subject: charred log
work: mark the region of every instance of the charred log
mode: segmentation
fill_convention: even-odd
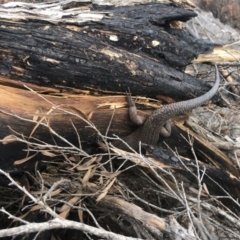
[[[210,88],[207,84],[174,68],[182,69],[188,64],[199,54],[213,49],[213,44],[193,38],[187,31],[178,29],[173,30],[169,27],[173,21],[179,20],[185,21],[197,15],[193,11],[177,8],[169,5],[157,4],[151,4],[131,7],[107,8],[93,8],[93,14],[107,12],[101,21],[86,21],[82,23],[60,24],[56,25],[49,22],[37,20],[19,21],[21,20],[11,21],[1,20],[0,29],[1,38],[0,44],[2,63],[0,67],[0,73],[11,78],[44,86],[58,87],[62,88],[69,87],[98,91],[125,92],[129,87],[133,94],[157,98],[160,94],[181,100],[201,95]]]

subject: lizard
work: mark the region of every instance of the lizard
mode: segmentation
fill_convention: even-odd
[[[137,110],[135,105],[130,94],[127,95],[127,99],[129,107],[129,114],[130,120],[140,126],[131,134],[122,138],[130,147],[137,151],[139,150],[139,143],[141,140],[141,143],[153,146],[157,144],[160,135],[167,137],[171,135],[171,119],[176,116],[182,114],[195,108],[202,105],[208,101],[214,96],[218,89],[220,82],[220,78],[218,69],[215,64],[215,82],[213,86],[209,91],[202,95],[198,97],[192,99],[165,105],[162,107],[153,111],[151,115],[145,119],[137,115]],[[123,142],[119,141],[114,141],[113,144],[114,146],[124,150],[130,150]]]

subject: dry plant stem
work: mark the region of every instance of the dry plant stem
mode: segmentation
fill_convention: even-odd
[[[25,233],[29,233],[42,231],[60,228],[67,228],[79,230],[99,237],[108,239],[131,240],[136,240],[136,238],[126,237],[101,229],[89,226],[85,224],[72,221],[68,220],[62,218],[51,209],[44,201],[37,199],[26,190],[25,187],[21,187],[9,174],[0,169],[0,173],[6,176],[10,181],[10,185],[16,186],[19,190],[25,194],[36,204],[40,205],[45,211],[51,215],[54,219],[44,223],[27,223],[23,226],[16,227],[3,230],[0,230],[0,237],[15,236],[20,235]],[[19,218],[13,217],[17,220]],[[45,196],[50,194],[47,193]]]
[[[238,169],[240,169],[240,162],[238,156],[237,158],[237,153],[238,152],[234,151],[234,155],[236,163],[237,163]]]
[[[202,203],[202,207],[205,207],[203,208],[210,210],[208,211],[215,212],[217,214],[218,214],[226,219],[236,227],[240,230],[240,218],[235,215],[235,217],[231,216],[230,214],[225,211],[221,210],[221,209],[214,206],[208,203],[204,202]],[[188,198],[188,199],[193,202],[196,202],[197,200],[191,197]]]
[[[217,64],[220,66],[228,66],[226,67],[231,66],[240,66],[240,62],[218,62]]]
[[[130,151],[136,154],[140,154],[136,151],[131,147],[130,148],[130,144],[129,146],[128,143],[123,140],[119,137],[117,135],[113,134],[114,138],[110,138],[112,139],[121,141]],[[139,142],[139,145],[141,145],[141,142]],[[141,150],[140,153],[141,155]],[[139,149],[141,149],[140,147]]]
[[[200,240],[200,238],[199,238],[193,222],[192,215],[193,217],[193,214],[190,207],[189,206],[186,196],[184,186],[183,187],[183,183],[182,181],[181,185],[183,193],[184,203],[184,205],[186,208],[189,221],[190,221],[191,226],[192,230],[193,228],[194,234],[197,238],[198,239]]]
[[[226,215],[228,215],[234,219],[234,217],[239,224],[240,219],[239,215],[238,215],[233,212],[220,201],[218,201],[218,197],[216,197],[216,200],[214,199],[217,203],[218,204],[222,207],[222,211],[226,213],[230,213]],[[229,199],[229,197],[226,198]],[[240,226],[240,224],[237,225]],[[232,215],[229,215],[230,214]]]
[[[182,160],[179,154],[178,153],[177,148],[174,152],[165,142],[165,144],[168,148],[174,155],[179,161],[186,170],[192,175],[196,178],[198,177],[191,171],[192,170],[188,168]]]
[[[165,194],[163,195],[170,197],[174,199],[177,199],[178,201],[178,197],[177,197],[174,195],[173,195],[166,191],[166,189],[160,186],[154,181],[143,171],[141,171],[143,175],[144,175],[149,179],[151,183],[155,185],[157,188],[161,190],[161,194]],[[153,191],[155,191],[154,189]]]
[[[192,154],[193,154],[195,162],[196,162],[197,175],[198,187],[198,211],[199,221],[202,222],[201,217],[201,198],[202,186],[202,182],[206,169],[203,170],[203,172],[202,177],[200,173],[201,171],[199,167],[199,165],[197,157],[195,151],[193,147],[193,142],[191,140],[189,133],[188,134],[188,144],[190,145]]]
[[[51,187],[43,197],[43,200],[46,204],[46,202],[48,198],[51,199],[51,193],[60,185],[66,182],[69,182],[70,184],[71,181],[67,179],[62,179],[56,182],[54,182],[54,183]]]
[[[147,231],[143,231],[146,229],[141,228],[143,227],[138,225],[140,224],[136,224],[132,223],[135,221],[131,221],[131,222],[133,226],[133,228],[138,238],[141,238],[142,235],[145,239],[152,239],[152,237],[150,234],[149,235]]]
[[[239,239],[239,234],[235,232],[234,232],[229,228],[223,224],[218,224],[220,223],[213,219],[205,219],[206,224],[207,224],[211,225],[215,227],[215,229],[221,229],[221,231],[227,234],[230,234],[228,233],[232,234],[232,238],[230,239]],[[216,240],[214,239],[218,240],[220,239],[217,236],[216,238],[213,239]],[[224,239],[228,239],[230,238],[226,238]]]
[[[175,214],[176,212],[177,211],[166,210],[168,209],[161,208],[150,203],[144,200],[139,197],[133,192],[129,189],[127,187],[127,191],[134,196],[136,200],[140,201],[148,206],[152,207],[160,211],[165,212],[172,214]]]
[[[193,144],[190,138],[189,133],[188,135],[188,140],[183,136],[182,136],[187,142],[190,145],[192,153],[194,157],[196,163],[197,175],[196,175],[189,169],[187,167],[182,161],[181,158],[174,153],[177,158],[178,156],[178,158],[181,163],[188,171],[188,172],[192,173],[193,176],[197,179],[198,183],[198,200],[197,202],[198,208],[199,223],[203,222],[202,221],[201,216],[201,200],[202,184],[202,180],[205,174],[206,169],[203,170],[203,171],[200,170],[197,157],[195,153],[195,151],[193,147]],[[204,229],[204,227],[201,223],[201,228],[203,227]],[[196,216],[192,215],[194,219],[196,218],[194,217]],[[198,222],[196,219],[195,222],[195,223]],[[203,233],[202,236],[204,239]],[[202,176],[200,173],[202,172]],[[187,201],[186,202],[187,204]],[[199,227],[199,224],[198,225]]]
[[[85,122],[88,126],[94,129],[97,133],[103,140],[105,143],[105,138],[99,131],[91,121],[87,120],[78,114],[74,113],[75,112],[68,111],[58,106],[57,106],[40,94],[39,94],[30,88],[25,85],[22,85],[29,90],[34,93],[41,98],[52,105],[52,109],[60,110],[61,111],[70,115],[72,115],[80,119]]]
[[[144,162],[145,162],[155,175],[158,179],[163,182],[168,189],[172,194],[177,199],[184,205],[183,198],[180,190],[176,179],[173,174],[169,171],[167,171],[164,169],[160,167],[153,162],[148,160],[142,156],[140,156],[143,161]],[[175,184],[177,190],[177,194],[169,185],[156,171],[152,166],[152,165],[156,167],[157,169],[170,176],[173,180]]]
[[[41,231],[37,232],[37,233],[34,238],[33,240],[36,240],[39,235],[40,235],[42,231]]]
[[[111,239],[126,240],[141,240],[136,238],[121,236],[123,235],[113,233],[109,231],[104,230],[89,226],[85,224],[72,221],[64,219],[55,218],[55,219],[42,223],[30,223],[26,225],[7,229],[3,230],[0,230],[0,237],[16,236],[19,235],[27,233],[28,234],[34,232],[44,231],[54,229],[71,229],[80,230],[86,233],[99,237],[106,239],[113,240]]]
[[[42,144],[33,143],[25,139],[28,138],[28,139],[30,138],[19,133],[14,130],[9,126],[7,127],[15,134],[16,140],[27,144],[29,145],[33,145],[34,146],[39,147],[39,149],[46,148],[53,148],[57,150],[67,151],[71,153],[78,153],[80,152],[76,150],[71,152],[71,150],[74,148],[70,147],[60,147],[56,145],[54,145],[48,144],[42,141],[31,136],[31,139],[36,141]],[[42,150],[39,150],[31,149],[32,152],[36,151],[40,152]],[[16,136],[19,136],[22,138],[17,137]],[[88,157],[90,156],[85,156]],[[1,109],[0,111],[1,113]],[[1,139],[0,141],[1,143]]]
[[[88,212],[88,213],[92,218],[94,222],[99,229],[103,229],[99,224],[94,216],[90,210],[84,205],[83,205],[85,209],[84,210]]]
[[[91,122],[88,120],[87,120],[78,114],[74,113],[75,112],[68,111],[62,108],[57,106],[40,94],[39,94],[35,91],[24,84],[23,85],[24,87],[32,92],[50,104],[51,104],[52,108],[49,112],[53,109],[61,110],[63,112],[81,119],[83,121],[89,126],[94,129],[104,142],[105,146],[107,146],[107,149],[110,157],[110,150],[108,146],[107,139],[112,140],[116,140],[115,138],[107,137],[102,135],[92,122]],[[69,143],[70,146],[75,147],[71,144],[65,139],[60,136],[52,129],[47,125],[49,124],[44,124],[41,122],[40,124],[48,127],[51,133],[52,133],[67,143]],[[109,129],[114,115],[115,109],[110,120],[109,125],[106,131],[106,136],[107,134]],[[130,146],[121,139],[118,137],[116,138],[124,142],[129,149],[135,153],[136,153]],[[85,153],[82,155],[88,156],[81,148],[81,143],[80,145],[80,149],[78,149],[80,153]],[[112,167],[112,163],[110,161],[111,170],[113,169]],[[75,126],[74,127],[74,128],[77,133]],[[80,142],[80,137],[78,139]],[[76,135],[79,136],[79,134]],[[139,149],[141,149],[140,146]]]
[[[206,169],[202,170],[200,170],[196,156],[193,146],[193,145],[189,138],[188,142],[185,138],[185,140],[190,144],[190,146],[196,162],[197,174],[198,175],[196,175],[192,173],[193,176],[195,176],[198,182],[199,189],[198,194],[197,201],[196,198],[194,202],[196,202],[198,207],[198,211],[199,219],[196,219],[194,215],[190,209],[188,205],[188,201],[186,199],[185,202],[187,207],[188,217],[189,215],[189,220],[196,225],[200,234],[202,239],[212,239],[212,237],[208,230],[206,228],[202,221],[202,215],[201,206],[203,206],[207,203],[203,203],[200,198],[201,194],[202,188],[201,182],[205,174]],[[174,151],[175,156],[178,157],[178,158],[184,167],[191,173],[191,170],[186,167],[181,160],[181,159]],[[234,224],[239,221],[239,220],[232,218],[232,221],[235,222]],[[223,189],[229,196],[235,203],[235,200]],[[196,229],[194,228],[195,235],[197,236],[196,233]],[[222,213],[226,214],[227,213],[221,210],[219,210],[223,212]],[[183,191],[184,191],[183,184],[182,187]],[[208,206],[214,207],[209,204]],[[234,233],[231,231],[232,234],[236,234]],[[184,192],[184,195],[186,198],[185,194]],[[206,176],[208,176],[207,173]],[[171,149],[170,150],[173,152]]]
[[[115,112],[116,109],[114,105],[114,107],[113,112],[110,120],[107,128],[105,134],[107,136],[111,125],[112,123],[112,122]]]
[[[240,207],[240,203],[233,198],[221,185],[218,184],[220,183],[218,183],[207,174],[205,174],[208,178],[218,186],[227,196],[229,196],[230,199],[239,207]]]
[[[239,239],[239,234],[233,231],[227,226],[224,225],[226,224],[219,224],[219,222],[217,222],[217,221],[213,219],[209,219],[208,222],[215,227],[219,229],[220,229],[227,234],[230,234],[228,233],[232,234],[233,237],[230,239]],[[216,239],[219,240],[219,238]]]
[[[47,147],[60,150],[74,150],[78,153],[80,153],[84,155],[85,156],[89,156],[87,153],[78,148],[72,144],[67,140],[58,134],[52,129],[50,128],[52,134],[53,134],[63,141],[64,142],[68,144],[72,148],[66,147],[61,147],[54,145],[48,144],[44,145],[30,142],[26,140],[23,140],[19,138],[17,138],[18,141],[32,145],[38,147],[42,148],[43,147]],[[38,124],[38,122],[29,119],[23,118],[15,114],[10,113],[2,110],[0,108],[0,112],[1,112],[8,115],[13,116],[21,120],[33,123]],[[43,123],[41,123],[39,124],[45,127],[49,128],[49,126]]]
[[[20,186],[10,175],[11,174],[9,174],[5,172],[1,169],[0,168],[0,173],[4,175],[9,179],[11,183],[8,185],[13,185],[17,187],[20,191],[26,194],[32,201],[33,202],[38,205],[39,205],[44,209],[52,216],[56,218],[60,218],[52,209],[41,200],[39,199],[37,199],[27,191],[25,187]]]
[[[114,106],[114,109],[110,120],[107,128],[105,134],[105,136],[107,136],[111,125],[112,123],[116,108]],[[107,147],[107,151],[109,155],[109,160],[111,159],[110,154],[111,156],[110,152],[110,148],[109,150],[108,144],[105,138],[102,136],[102,138],[104,141],[104,143]],[[110,161],[110,167],[112,173],[113,169],[112,161]]]
[[[127,161],[132,161],[128,159],[126,159],[118,168],[116,171],[116,172],[119,171],[124,172],[130,169],[135,167],[136,165],[137,167],[137,164],[130,166],[121,171],[120,169],[124,166]]]
[[[9,219],[13,219],[25,224],[29,224],[30,222],[27,221],[22,219],[15,216],[14,216],[8,212],[2,207],[0,210],[0,212],[4,213],[9,216],[8,217]]]
[[[80,136],[76,128],[71,119],[70,120],[72,125],[77,135],[78,140],[79,144],[79,149],[82,149],[81,141]]]
[[[161,236],[161,231],[166,231],[167,226],[164,219],[157,216],[149,213],[141,209],[140,207],[126,201],[120,198],[112,196],[106,196],[103,200],[104,204],[107,204],[108,206],[112,206],[115,208],[119,209],[128,216],[134,219],[139,221],[153,233],[159,235],[157,236]]]
[[[104,165],[106,165],[111,161],[112,161],[117,157],[115,155],[111,154],[111,155],[113,155],[112,157],[107,160],[107,161],[103,163],[99,163],[99,168],[104,168],[105,170]],[[110,154],[108,153],[104,153],[106,154],[102,154],[99,156],[109,156]],[[97,156],[99,155],[92,155],[94,156],[92,157]]]
[[[43,180],[42,176],[38,170],[36,172],[39,177],[40,177],[41,183],[41,192],[40,197],[42,200],[42,195],[44,192],[44,178]]]
[[[214,42],[210,35],[209,35],[207,30],[205,30],[204,26],[202,24],[199,20],[200,19],[196,18],[197,23],[203,28],[201,29],[204,29],[206,36],[207,34],[208,39],[209,39],[213,42]]]
[[[233,109],[233,105],[229,102],[228,98],[225,97],[223,93],[222,95],[222,92],[226,92],[228,94],[226,95],[230,95],[233,96],[236,100],[239,99],[239,95],[234,93],[234,92],[229,91],[227,88],[227,86],[236,86],[234,85],[239,86],[239,84],[237,83],[226,83],[222,86],[218,88],[220,89],[218,90],[221,97],[221,98],[228,107],[229,109]]]
[[[201,237],[201,239],[199,236],[199,239],[205,240],[212,239],[211,236],[210,237],[208,233],[207,235],[205,231],[207,230],[203,227],[205,226],[200,222],[199,221],[196,217],[192,214],[193,221],[198,230],[199,234]],[[208,238],[207,236],[208,234]]]
[[[232,224],[240,230],[240,225],[239,223],[240,219],[237,217],[235,218],[231,216],[226,212],[208,203],[204,202],[202,203],[202,207],[210,211],[210,213],[214,213],[215,215],[219,215],[218,214],[224,218],[231,223],[230,225]],[[225,231],[227,233],[231,233],[234,237],[235,235],[237,240],[239,236],[239,235],[235,232],[225,226],[226,225],[221,224],[213,219],[209,218],[209,215],[205,214],[205,222],[214,225],[216,229],[220,229]],[[188,200],[193,202],[197,202],[198,200],[194,198],[190,197],[189,196]],[[232,211],[228,210],[226,211],[230,212]],[[210,215],[211,217],[211,214]]]
[[[90,240],[93,240],[89,235],[88,233],[84,233],[86,237]]]
[[[197,172],[197,175],[196,175],[192,173],[193,176],[197,179],[198,183],[198,188],[199,186],[198,193],[198,201],[197,199],[198,213],[199,219],[196,219],[196,218],[189,206],[185,192],[184,188],[183,183],[181,184],[184,198],[184,200],[189,220],[191,222],[193,230],[194,230],[195,236],[198,236],[195,228],[194,226],[195,224],[198,229],[199,233],[201,234],[201,238],[199,236],[199,239],[206,239],[207,240],[209,237],[211,240],[211,236],[210,234],[202,222],[201,211],[201,199],[202,185],[201,183],[206,169],[203,170],[203,171],[200,170],[197,157],[196,156],[193,146],[193,144],[191,140],[189,134],[188,137],[188,141],[187,139],[183,137],[188,143],[190,146],[195,159]],[[191,170],[187,168],[183,162],[181,160],[180,156],[179,156],[174,152],[170,149],[183,165],[186,169],[187,170],[191,173]]]
[[[68,111],[62,108],[57,106],[40,94],[30,88],[24,84],[23,85],[24,87],[35,94],[39,97],[43,99],[45,101],[49,103],[52,107],[50,111],[48,111],[48,115],[49,114],[56,109],[68,114],[69,114],[81,119],[83,121],[89,126],[94,129],[101,138],[105,141],[106,141],[104,136],[100,133],[93,123],[92,123],[88,120],[87,120],[78,114],[74,113],[75,112]],[[85,156],[88,156],[88,154],[83,151],[81,150],[83,149],[79,148],[76,147],[67,140],[58,134],[50,127],[48,123],[43,123],[43,119],[45,119],[45,117],[40,120],[39,122],[37,121],[32,120],[24,118],[21,117],[13,113],[10,113],[0,109],[1,112],[8,115],[16,117],[19,119],[29,122],[37,124],[36,126],[41,125],[49,129],[52,134],[56,136],[64,142],[68,144],[70,146],[75,150],[78,151]],[[80,142],[80,137],[79,140]]]

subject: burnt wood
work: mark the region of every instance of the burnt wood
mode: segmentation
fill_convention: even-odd
[[[175,29],[169,28],[174,21],[185,21],[197,15],[191,10],[181,9],[170,5],[158,4],[149,4],[128,7],[92,7],[93,14],[105,12],[105,17],[100,21],[65,24],[62,22],[56,25],[49,22],[38,20],[21,21],[17,20],[10,21],[1,19],[0,24],[0,56],[2,60],[0,66],[0,74],[19,80],[44,86],[58,87],[62,88],[69,87],[105,92],[125,93],[129,87],[134,95],[142,95],[155,98],[162,94],[176,99],[183,100],[202,95],[210,89],[209,85],[182,72],[182,69],[201,53],[213,50],[213,44],[202,40],[196,39],[183,29]]]
[[[109,102],[113,105],[115,100],[117,104],[126,105],[125,97],[121,96],[115,99],[108,97],[76,96],[77,89],[87,89],[82,93],[101,92],[111,92],[115,94],[124,93],[130,88],[132,94],[146,96],[155,98],[163,95],[182,100],[189,99],[203,94],[209,90],[210,86],[203,81],[201,81],[182,72],[185,66],[191,62],[198,54],[213,50],[214,44],[202,40],[196,39],[183,29],[175,29],[171,28],[175,21],[186,21],[197,15],[191,10],[181,9],[171,5],[157,4],[149,4],[127,7],[92,6],[91,14],[104,14],[103,19],[96,21],[68,22],[63,20],[56,23],[44,20],[30,18],[25,20],[0,18],[0,74],[9,78],[0,77],[0,83],[2,87],[0,91],[1,100],[0,117],[0,140],[12,133],[8,126],[28,138],[36,123],[26,122],[5,113],[9,112],[30,120],[38,115],[37,111],[46,114],[52,106],[40,100],[38,96],[26,90],[17,80],[21,80],[55,104],[71,106],[87,115],[92,112],[91,120],[101,132],[105,133],[113,112],[109,107],[98,109],[98,104]],[[84,122],[71,116],[67,117],[63,114],[53,115],[49,116],[50,123],[54,130],[73,144],[78,145],[78,139],[70,121],[74,123],[83,143],[88,149],[88,143],[96,142],[96,131],[86,127]],[[20,166],[14,166],[12,162],[26,157],[27,153],[19,149],[27,149],[26,145],[13,143],[8,145],[0,145],[2,156],[0,167],[8,171],[15,171]],[[121,137],[128,135],[137,128],[128,120],[128,109],[116,109],[108,137],[115,133]],[[56,142],[61,146],[65,144],[52,136],[47,128],[39,127],[34,133],[34,137],[50,144]],[[34,161],[30,161],[19,168],[30,167],[29,162],[34,166]],[[40,154],[34,159],[47,159]]]

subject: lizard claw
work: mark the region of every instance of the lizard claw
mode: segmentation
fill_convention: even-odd
[[[127,95],[127,99],[129,108],[129,116],[131,121],[136,124],[140,126],[141,125],[143,125],[144,121],[145,123],[146,118],[142,116],[139,116],[137,113],[137,109],[135,103],[132,99],[130,90],[128,89]]]
[[[131,93],[129,88],[128,87],[128,92],[126,92],[127,96],[127,100],[129,108],[132,107],[136,107],[135,104],[135,103],[132,98]]]

